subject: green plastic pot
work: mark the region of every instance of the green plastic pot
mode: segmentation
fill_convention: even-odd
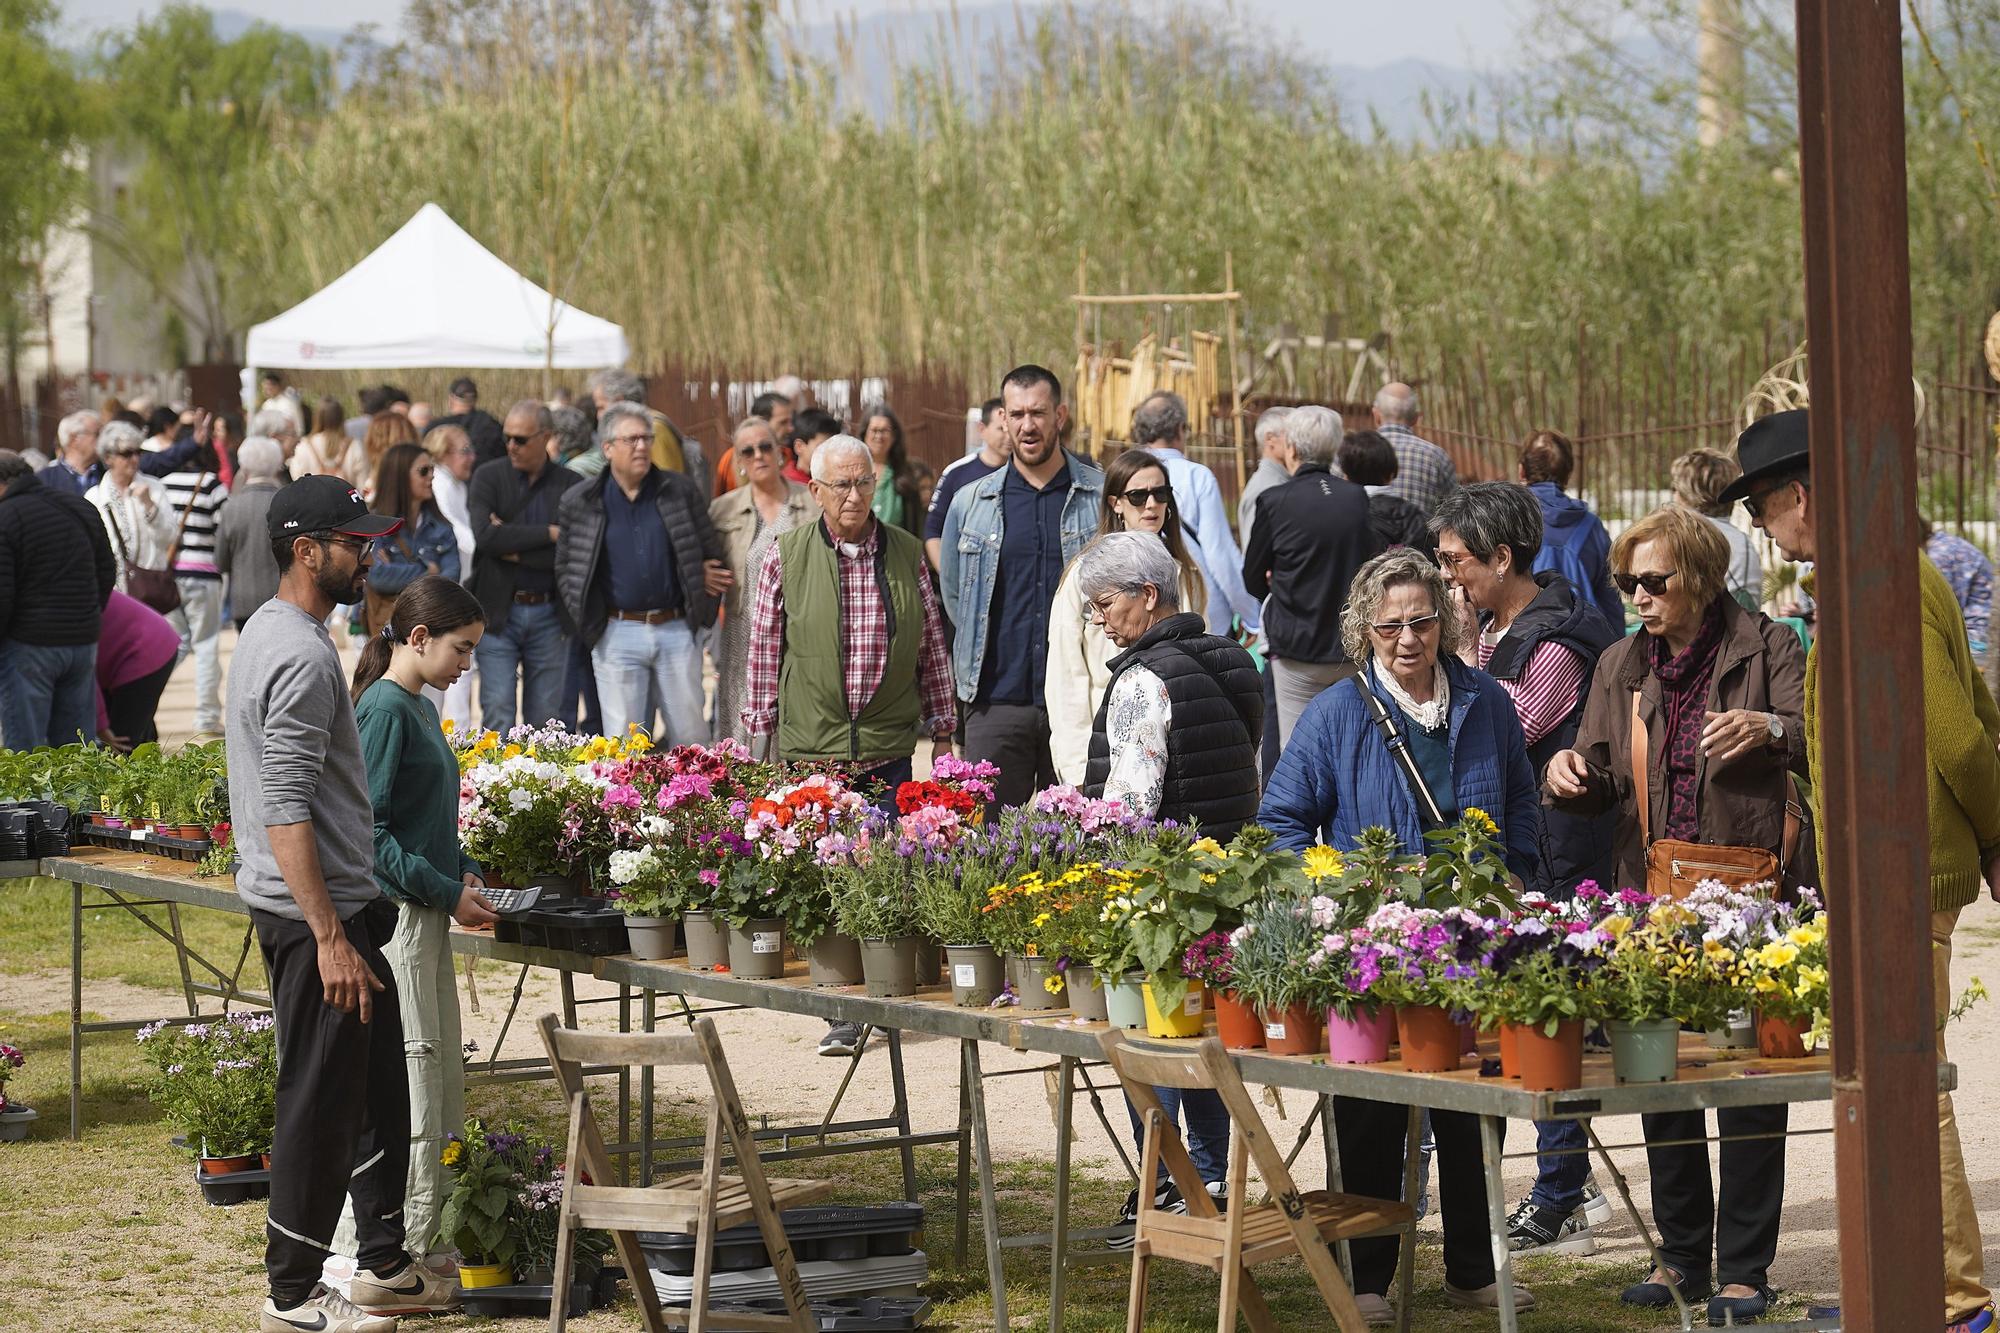
[[[1670,1019],[1612,1021],[1605,1024],[1612,1046],[1614,1078],[1619,1085],[1673,1082],[1677,1077],[1679,1023]]]

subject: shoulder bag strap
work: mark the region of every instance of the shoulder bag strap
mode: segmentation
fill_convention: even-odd
[[[107,503],[104,513],[117,545],[121,562],[129,568],[133,562],[118,517],[118,510],[121,506],[114,502],[130,497],[121,497],[115,492],[109,492],[107,499],[115,503]]]
[[[1640,714],[1640,692],[1635,689],[1632,694],[1630,721],[1630,761],[1641,836],[1641,849],[1650,847],[1652,840],[1650,836],[1649,751],[1649,736]]]
[[[1442,827],[1444,821],[1441,811],[1408,748],[1408,743],[1383,705],[1366,683],[1365,677],[1368,667],[1364,666],[1350,680],[1362,697],[1371,717],[1394,761],[1410,786],[1416,803],[1420,823],[1432,828]]]
[[[205,470],[199,476],[196,484],[183,508],[167,553],[165,564],[170,573],[177,555],[182,537],[193,507],[201,492],[209,475]]]

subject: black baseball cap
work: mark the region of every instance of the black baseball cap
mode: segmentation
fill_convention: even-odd
[[[370,539],[390,534],[402,526],[402,519],[371,513],[357,490],[339,477],[317,474],[300,478],[279,489],[271,501],[267,516],[268,531],[273,540],[316,533],[328,532]]]

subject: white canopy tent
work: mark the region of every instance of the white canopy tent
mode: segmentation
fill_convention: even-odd
[[[517,273],[456,224],[438,205],[427,202],[406,224],[369,255],[304,302],[248,331],[245,360],[248,367],[293,369],[484,368],[490,369],[593,368],[623,365],[629,353],[624,331],[617,325],[567,305]]]

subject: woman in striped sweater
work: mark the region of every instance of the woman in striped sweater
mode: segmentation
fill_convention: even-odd
[[[181,638],[183,656],[192,652],[196,665],[195,731],[220,735],[222,727],[219,649],[224,591],[216,556],[220,512],[228,496],[213,441],[204,439],[188,467],[162,478],[177,535],[169,551],[169,566],[181,595],[181,605],[168,617]]]

